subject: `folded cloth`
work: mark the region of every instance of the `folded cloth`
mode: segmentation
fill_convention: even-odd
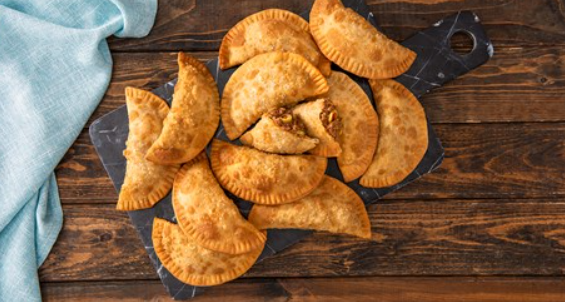
[[[62,226],[62,211],[53,170],[81,131],[105,92],[111,78],[112,62],[106,38],[112,35],[120,37],[141,37],[147,35],[153,25],[157,7],[157,0],[0,0],[0,301],[41,301],[37,270],[47,256]]]

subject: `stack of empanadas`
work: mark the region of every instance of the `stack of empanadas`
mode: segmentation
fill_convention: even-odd
[[[166,102],[157,96],[144,90],[127,87],[125,92],[129,121],[129,134],[123,154],[127,161],[125,178],[120,192],[117,209],[128,211],[149,208],[165,197],[170,190],[175,176],[180,166],[176,164],[172,165],[163,165],[149,161],[145,157],[152,144],[156,141],[163,128],[163,121],[170,111]]]
[[[367,239],[371,238],[371,225],[364,203],[354,191],[338,179],[325,175],[329,158],[335,158],[346,183],[360,178],[360,185],[373,188],[386,187],[399,183],[415,169],[427,150],[427,126],[424,110],[414,96],[402,85],[390,79],[405,72],[415,59],[415,53],[387,38],[351,9],[345,8],[339,0],[316,0],[308,22],[297,15],[280,9],[271,9],[252,15],[240,22],[227,33],[220,48],[219,67],[225,69],[239,65],[226,85],[220,102],[217,85],[207,68],[197,60],[183,53],[178,54],[179,76],[170,110],[163,100],[148,92],[132,88],[126,90],[130,130],[126,149],[127,171],[117,208],[128,211],[152,207],[171,190],[177,224],[156,217],[152,235],[155,251],[164,266],[181,281],[198,286],[216,285],[237,278],[250,268],[263,250],[266,239],[265,229],[309,229],[351,235]],[[346,73],[331,71],[331,61],[357,76],[369,78],[377,110],[365,92]],[[233,201],[224,193],[224,189],[254,205],[247,220],[242,216]],[[226,135],[232,140],[239,140],[243,145],[212,138],[221,118]],[[204,150],[211,142],[210,161]]]
[[[226,196],[212,173],[205,152],[183,166],[175,178],[173,188],[173,208],[179,225],[158,218],[154,221],[152,237],[155,252],[165,267],[180,280],[193,285],[204,286],[217,285],[235,279],[247,271],[254,263],[263,250],[266,239],[265,233],[260,231],[242,217],[234,202]]]
[[[126,99],[129,122],[129,133],[124,154],[127,160],[126,173],[117,208],[121,210],[137,210],[151,207],[160,200],[170,191],[175,176],[181,164],[189,161],[196,157],[206,146],[212,138],[219,124],[219,96],[217,86],[207,67],[196,59],[181,52],[178,56],[179,72],[179,78],[175,88],[172,106],[170,110],[164,100],[147,91],[130,87],[126,88]]]

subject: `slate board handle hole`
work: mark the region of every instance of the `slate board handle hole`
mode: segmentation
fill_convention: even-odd
[[[464,57],[468,55],[476,49],[477,45],[477,40],[475,36],[470,32],[466,30],[456,30],[449,38],[449,46],[452,50],[454,52],[460,56]]]

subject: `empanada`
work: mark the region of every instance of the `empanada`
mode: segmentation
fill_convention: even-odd
[[[342,68],[359,76],[372,79],[381,79],[392,78],[400,75],[409,69],[416,57],[414,52],[389,39],[375,28],[364,18],[349,8],[345,8],[340,0],[316,0],[310,14],[310,26],[311,32],[320,49],[325,56]]]
[[[182,167],[175,179],[173,189],[173,208],[179,224],[184,233],[196,244],[205,248],[219,252],[231,254],[239,254],[256,250],[264,245],[266,238],[264,234],[258,231],[255,227],[245,220],[232,200],[227,197],[210,170],[207,155],[203,152],[194,159]]]
[[[318,145],[313,149],[308,152],[312,154],[325,157],[336,157],[343,153],[338,141],[342,131],[342,126],[340,117],[333,103],[328,98],[321,98],[316,100],[300,104],[293,108],[293,113],[303,121],[306,127],[306,131],[309,136],[319,139]]]
[[[182,282],[195,286],[207,286],[218,285],[232,280],[242,275],[249,270],[256,261],[264,248],[264,244],[258,248],[249,252],[237,255],[221,253],[206,249],[198,245],[185,235],[179,226],[160,218],[155,218],[153,222],[152,238],[155,253],[165,268],[174,276]]]
[[[215,139],[212,144],[210,156],[212,169],[219,182],[223,187],[237,196],[255,203],[264,204],[279,204],[293,202],[305,196],[314,190],[321,182],[327,166],[327,159],[310,155],[284,155],[270,154],[247,147],[234,145],[220,140]]]
[[[341,119],[343,132],[339,140],[342,151],[341,155],[338,156],[337,161],[345,182],[349,182],[360,177],[367,169],[371,163],[376,148],[378,135],[378,118],[374,108],[370,100],[361,87],[345,74],[338,72],[333,72],[328,79],[330,90],[325,96],[330,99],[336,108],[339,116]]]
[[[124,182],[121,188],[117,205],[117,210],[128,211],[150,208],[164,197],[171,189],[175,175],[179,169],[180,165],[162,165],[153,163],[145,159],[146,152],[162,131],[162,124],[169,110],[166,102],[157,96],[147,91],[130,87],[127,87],[125,91],[129,123],[129,132],[126,147],[123,153],[127,160],[126,172]]]
[[[295,53],[301,55],[320,70],[326,76],[330,74],[330,61],[322,55],[315,42],[310,34],[309,24],[301,17],[289,11],[280,9],[268,9],[249,16],[241,21],[227,32],[222,41],[219,52],[219,60],[220,68],[226,69],[243,63],[257,55],[269,52],[278,51]]]
[[[146,158],[156,163],[166,164],[181,163],[188,162],[200,153],[212,138],[219,124],[219,96],[217,86],[207,67],[196,59],[180,51],[178,56],[179,72],[178,81],[175,87],[172,106],[170,111],[165,120],[163,130],[157,141],[151,147]]]
[[[309,195],[293,203],[272,206],[262,205],[254,205],[249,216],[249,221],[260,229],[309,229],[354,235],[363,238],[371,238],[371,224],[364,203],[356,193],[346,185],[334,178],[325,176],[320,186]]]
[[[365,187],[378,188],[391,186],[398,183],[408,176],[417,166],[427,151],[428,143],[428,133],[426,117],[423,107],[413,94],[401,84],[393,80],[370,81],[379,117],[380,128],[377,148],[372,162],[365,174],[360,178],[360,184]]]
[[[262,115],[270,110],[280,107],[293,105],[307,98],[327,92],[328,88],[327,81],[318,69],[301,56],[293,53],[272,52],[256,56],[245,63],[235,71],[227,83],[223,92],[221,108],[222,121],[227,135],[231,140],[238,138],[248,128],[259,119]]]
[[[318,139],[312,138],[306,135],[304,123],[297,117],[292,115],[292,111],[283,107],[272,110],[263,116],[259,122],[255,125],[253,129],[241,136],[240,141],[244,144],[269,153],[290,154],[300,154],[314,148],[318,143]]]

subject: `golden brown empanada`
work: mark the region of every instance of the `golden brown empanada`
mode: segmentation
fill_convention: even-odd
[[[248,147],[234,145],[214,138],[210,155],[212,169],[220,184],[226,189],[241,198],[260,204],[279,204],[293,202],[305,196],[314,190],[321,182],[327,166],[327,159],[310,155],[279,155],[265,153]]]
[[[126,147],[123,153],[127,160],[126,173],[124,182],[121,188],[117,205],[117,210],[128,211],[150,208],[164,197],[171,189],[175,175],[181,165],[161,165],[150,162],[145,159],[146,152],[162,131],[162,124],[169,110],[166,102],[157,96],[147,91],[130,87],[127,87],[125,91],[129,123],[129,132]]]
[[[374,188],[387,187],[398,183],[408,176],[417,166],[427,151],[428,143],[428,134],[427,123],[424,109],[414,95],[399,83],[393,80],[370,81],[379,117],[380,128],[377,148],[372,163],[365,174],[361,177],[360,182],[362,186]]]
[[[312,154],[325,157],[337,157],[343,152],[338,142],[342,129],[341,119],[333,103],[328,98],[322,98],[316,100],[300,104],[293,108],[293,113],[303,121],[306,127],[306,131],[309,136],[319,139],[318,145],[313,149],[308,152]]]
[[[290,154],[301,154],[315,147],[318,143],[318,139],[312,138],[306,135],[304,123],[297,117],[293,116],[292,111],[286,108],[282,107],[270,111],[269,113],[263,115],[262,119],[257,123],[253,129],[241,136],[240,141],[244,144],[269,153]]]
[[[175,87],[172,106],[170,111],[165,120],[163,130],[157,141],[151,147],[146,158],[156,163],[166,164],[181,163],[188,162],[200,153],[212,138],[219,124],[219,96],[216,84],[207,67],[196,59],[180,51],[178,56],[179,72],[178,81]]]
[[[222,112],[222,120],[227,136],[233,140],[237,138],[264,114],[270,110],[280,107],[293,105],[307,98],[327,92],[328,88],[327,81],[318,69],[301,56],[293,53],[272,52],[256,56],[245,63],[235,71],[229,80],[223,92],[221,108]]]
[[[309,229],[354,235],[363,238],[371,238],[371,226],[364,203],[356,193],[346,185],[334,178],[325,176],[320,186],[307,196],[294,203],[270,206],[264,205],[254,205],[249,216],[249,221],[260,229]]]
[[[173,189],[173,208],[179,224],[184,233],[196,244],[205,248],[219,252],[231,254],[239,254],[256,250],[264,245],[266,238],[264,234],[260,232],[246,220],[242,217],[238,209],[231,199],[227,197],[210,170],[207,155],[203,152],[194,159],[182,167],[175,179]]]
[[[274,51],[289,52],[301,55],[320,70],[326,76],[330,74],[330,61],[322,55],[315,42],[310,34],[309,24],[301,17],[289,11],[280,9],[268,9],[249,16],[238,23],[224,36],[219,52],[219,60],[220,68],[226,69],[243,63],[257,55]]]
[[[368,21],[351,9],[344,7],[340,0],[316,0],[310,14],[310,27],[312,34],[323,54],[329,59],[344,69],[359,76],[372,79],[383,79],[396,77],[409,69],[416,57],[414,52],[389,39],[372,26]]]
[[[325,96],[330,99],[336,108],[341,119],[343,132],[339,137],[339,141],[342,151],[341,155],[338,156],[337,161],[345,182],[349,182],[360,177],[367,169],[371,163],[376,148],[378,135],[378,118],[371,102],[361,87],[345,74],[338,72],[333,72],[328,79],[330,90]]]
[[[163,265],[170,273],[182,282],[197,286],[209,286],[221,284],[237,278],[247,272],[256,261],[264,248],[264,244],[255,250],[245,253],[236,255],[217,252],[207,249],[198,245],[189,237],[185,235],[179,226],[160,218],[155,218],[153,222],[152,238],[155,252]]]

